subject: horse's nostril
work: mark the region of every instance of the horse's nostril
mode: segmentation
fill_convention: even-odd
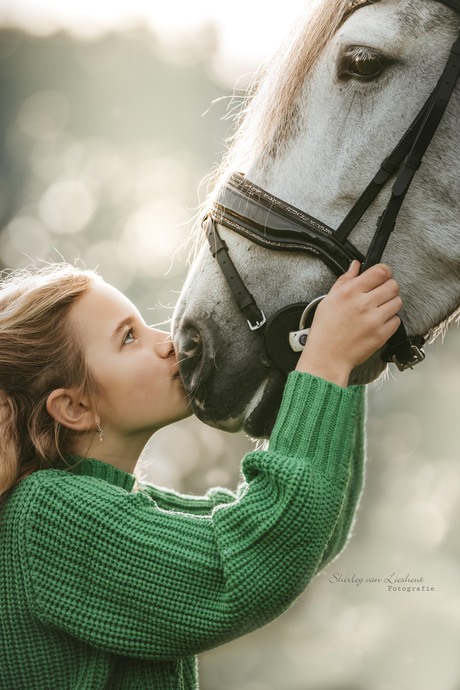
[[[203,349],[203,342],[202,337],[198,329],[193,324],[179,330],[179,349],[181,357],[188,359],[194,357],[198,357],[202,355]]]
[[[186,389],[190,392],[196,389],[202,380],[204,372],[204,363],[207,358],[212,357],[213,347],[209,329],[203,325],[195,322],[187,322],[180,325],[175,334],[175,340],[178,357],[181,376]]]

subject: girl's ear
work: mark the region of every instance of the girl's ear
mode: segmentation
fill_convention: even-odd
[[[94,413],[89,406],[86,400],[81,398],[81,394],[74,389],[65,389],[61,388],[53,391],[49,394],[46,404],[46,408],[51,417],[57,422],[70,429],[77,431],[87,431],[95,428],[95,418]]]

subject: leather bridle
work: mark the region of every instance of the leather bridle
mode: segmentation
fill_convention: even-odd
[[[203,222],[212,254],[216,259],[231,290],[237,306],[246,317],[250,330],[264,332],[266,350],[274,365],[282,371],[287,372],[294,368],[299,356],[289,344],[289,334],[298,331],[304,312],[309,311],[306,323],[301,323],[304,329],[312,319],[314,310],[299,303],[285,306],[267,322],[263,313],[248,290],[232,261],[226,244],[219,234],[217,224],[221,225],[265,248],[278,251],[307,252],[317,255],[338,277],[345,272],[353,259],[359,259],[364,270],[380,261],[411,183],[444,113],[460,73],[460,33],[452,47],[441,77],[421,109],[399,142],[382,164],[374,177],[336,230],[257,186],[238,173],[232,174],[211,205]],[[394,362],[401,371],[412,367],[424,359],[423,346],[425,339],[422,335],[408,336],[402,320],[397,332],[389,339],[381,355],[384,362]],[[375,233],[365,256],[347,239],[362,216],[389,180],[395,177],[388,204],[378,220]],[[436,0],[448,6],[460,14],[460,0]],[[354,0],[350,6],[350,12],[362,6],[379,0]]]

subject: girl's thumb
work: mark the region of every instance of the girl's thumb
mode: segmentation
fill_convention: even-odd
[[[359,274],[360,269],[361,265],[359,261],[355,259],[351,263],[348,269],[344,275],[348,278],[350,278],[358,276]]]
[[[359,274],[361,265],[358,260],[353,260],[350,265],[348,269],[345,273],[340,276],[336,282],[346,282],[351,279],[357,277]]]
[[[353,260],[350,265],[347,271],[340,276],[336,281],[332,287],[331,291],[335,289],[335,287],[340,285],[358,276],[360,271],[361,265],[358,260]]]

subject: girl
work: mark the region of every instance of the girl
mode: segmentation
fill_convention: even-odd
[[[148,327],[130,301],[94,273],[61,263],[36,272],[13,273],[3,281],[0,292],[0,661],[1,690],[191,690],[197,687],[196,654],[260,627],[284,611],[324,565],[344,548],[362,485],[364,389],[347,385],[350,371],[383,344],[397,328],[401,301],[389,268],[379,264],[361,275],[356,261],[318,307],[305,351],[288,379],[282,404],[267,450],[251,451],[242,462],[245,481],[235,493],[215,487],[203,497],[184,496],[149,485],[136,485],[133,471],[146,441],[159,428],[188,415],[188,405],[179,377],[173,344],[167,334]]]

